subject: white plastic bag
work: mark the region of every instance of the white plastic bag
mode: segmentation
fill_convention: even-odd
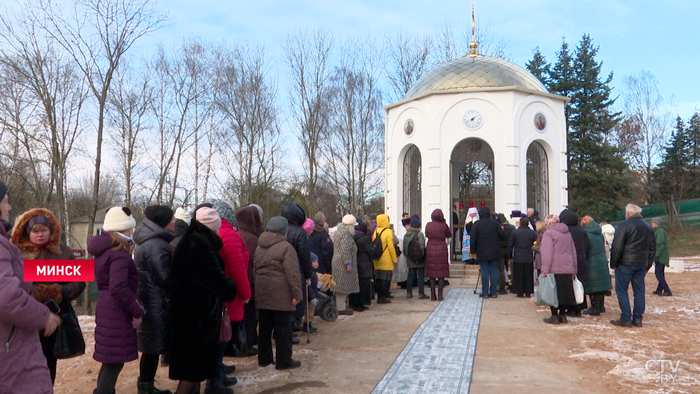
[[[573,278],[573,283],[575,298],[577,304],[582,304],[584,301],[584,289],[583,285],[577,278]]]
[[[540,275],[538,279],[539,282],[537,290],[537,299],[536,304],[540,306],[550,306],[556,308],[560,307],[559,306],[556,283],[554,275],[551,274],[546,277],[544,275]]]

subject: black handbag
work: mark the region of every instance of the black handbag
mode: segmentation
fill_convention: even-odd
[[[63,286],[63,298],[60,305],[60,310],[61,323],[55,334],[56,338],[54,348],[54,354],[57,359],[64,359],[76,357],[85,354],[85,343],[78,319],[72,307],[69,299],[67,287]]]

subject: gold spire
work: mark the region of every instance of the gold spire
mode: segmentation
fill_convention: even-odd
[[[470,50],[469,54],[467,56],[471,57],[475,57],[478,56],[477,50],[477,46],[478,46],[475,40],[475,19],[474,2],[472,5],[472,40],[470,44],[469,43]]]

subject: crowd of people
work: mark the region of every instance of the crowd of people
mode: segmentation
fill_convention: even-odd
[[[269,219],[263,229],[264,211],[254,204],[236,209],[221,200],[191,210],[155,205],[145,208],[143,221],[137,224],[129,207],[115,206],[106,212],[102,231],[88,240],[88,251],[95,261],[95,282],[100,295],[95,308],[95,346],[93,358],[101,364],[94,394],[112,394],[125,363],[139,359],[138,394],[171,393],[154,387],[158,366],[167,366],[170,379],[179,381],[176,394],[198,393],[203,383],[205,393],[233,393],[235,365],[223,364],[224,356],[257,357],[259,366],[281,370],[300,367],[301,362],[293,358],[293,345],[300,343],[295,333],[318,334],[312,322],[320,291],[327,290],[330,276],[338,314],[345,315],[362,312],[374,304],[391,304],[398,259],[402,253],[407,265],[406,298],[412,298],[416,286],[419,300],[442,301],[450,263],[448,241],[454,234],[440,208],[433,211],[423,233],[420,216],[405,213],[400,222],[406,233],[399,239],[387,214],[378,215],[375,222],[349,214],[332,228],[321,211],[309,218],[300,205],[285,203],[280,215]],[[656,232],[641,218],[639,206],[627,206],[628,219],[619,225],[612,241],[606,226],[568,210],[540,221],[533,209],[526,216],[514,211],[510,222],[498,214],[494,220],[488,207],[470,208],[464,228],[463,260],[480,264],[482,285],[481,297],[497,297],[509,282],[520,298],[534,294],[534,274],[555,275],[559,305],[545,321],[554,324],[566,323],[566,316],[595,315],[605,312],[604,297],[612,288],[606,255],[611,255],[610,266],[617,271],[616,290],[623,315],[612,323],[623,326],[640,325],[644,309],[643,278],[652,261],[657,263],[658,295],[672,295],[664,279],[664,265],[668,265],[668,251],[660,218],[652,220]],[[5,351],[0,357],[0,392],[52,393],[58,357],[55,333],[62,321],[50,304],[61,305],[62,316],[73,311],[70,305],[85,289],[85,283],[24,283],[22,259],[73,259],[72,250],[60,242],[60,224],[48,209],[32,209],[19,216],[14,227],[9,223],[10,206],[7,186],[0,181],[0,301],[5,306],[0,313],[0,337],[6,338]],[[575,301],[573,279],[582,281],[591,305]],[[635,293],[634,310],[630,311],[627,288],[631,282]],[[72,356],[84,353],[84,349],[72,350]]]
[[[615,228],[609,223],[598,223],[590,216],[579,217],[578,213],[566,208],[558,215],[549,215],[541,221],[538,212],[531,208],[525,213],[513,211],[508,221],[502,214],[492,218],[488,207],[469,209],[464,226],[463,262],[477,261],[480,266],[482,285],[480,297],[495,298],[508,292],[506,284],[510,282],[510,290],[519,297],[530,297],[534,292],[535,277],[554,276],[558,306],[551,306],[551,316],[543,320],[550,324],[568,323],[567,317],[586,315],[597,316],[605,312],[605,296],[610,295],[613,288],[610,269],[615,271],[615,290],[621,311],[621,318],[611,320],[611,324],[624,327],[641,327],[645,305],[644,277],[653,264],[659,287],[652,293],[661,296],[672,296],[671,291],[665,279],[665,268],[670,264],[667,238],[661,217],[652,218],[651,225],[641,217],[642,208],[629,203],[626,207],[626,219]],[[579,283],[583,290],[582,302],[577,300],[574,287]],[[633,289],[634,305],[631,309],[628,293],[630,283]]]

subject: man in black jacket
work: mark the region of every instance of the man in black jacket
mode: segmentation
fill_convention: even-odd
[[[325,215],[321,212],[317,212],[313,218],[315,226],[313,231],[309,238],[309,248],[311,252],[317,254],[319,265],[317,272],[323,274],[332,274],[333,244],[329,234],[325,228]]]
[[[303,209],[295,204],[287,203],[282,206],[281,214],[288,222],[287,233],[287,241],[293,246],[296,251],[301,275],[303,289],[311,282],[312,274],[312,270],[310,258],[310,253],[308,237],[305,230],[301,227],[306,219]],[[299,322],[304,318],[306,310],[306,292],[302,291],[304,299],[299,302],[296,306],[295,318]],[[301,330],[301,324],[297,323],[295,330]]]
[[[534,261],[532,247],[537,239],[537,233],[529,228],[529,219],[521,216],[518,229],[514,230],[508,240],[507,258],[513,263],[513,275],[512,279],[513,285],[513,291],[521,298],[526,296],[529,298],[534,291],[533,265]]]
[[[501,241],[500,248],[501,253],[498,271],[499,271],[499,294],[507,294],[506,288],[510,279],[508,275],[509,267],[508,243],[512,233],[515,229],[515,226],[511,224],[506,218],[505,215],[497,215],[496,220],[499,220],[502,226],[504,233],[504,239]]]
[[[490,219],[490,211],[488,207],[484,207],[479,210],[480,220],[474,223],[470,236],[471,252],[476,254],[476,258],[480,265],[482,284],[482,292],[479,297],[497,298],[498,278],[498,270],[500,254],[500,244],[505,238],[505,234],[501,225],[494,219]]]
[[[617,228],[611,250],[611,268],[615,270],[615,289],[621,311],[621,317],[617,320],[611,320],[611,324],[622,327],[642,327],[642,318],[645,308],[645,288],[644,279],[647,272],[653,263],[656,249],[654,232],[651,226],[643,220],[641,215],[642,209],[638,206],[629,203],[626,207],[626,220],[619,224]],[[628,289],[631,281],[634,295],[634,306],[633,313],[630,312],[630,304],[628,294]]]

